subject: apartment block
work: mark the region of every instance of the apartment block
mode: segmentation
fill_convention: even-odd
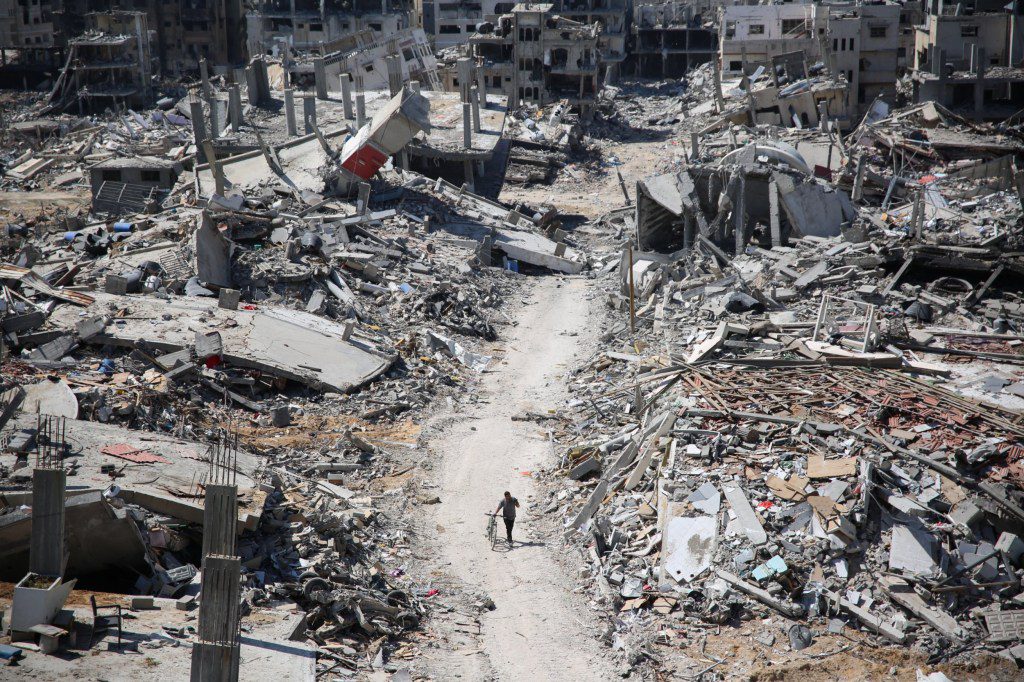
[[[979,1],[972,6],[952,5],[936,2],[930,3],[924,25],[917,28],[912,76],[915,102],[933,100],[952,110],[979,119],[1001,120],[1019,111],[1024,105],[1024,44],[1024,31],[1021,2],[1016,0],[1007,7],[1000,3]]]
[[[634,5],[632,26],[633,48],[629,60],[632,72],[639,76],[654,78],[679,78],[692,68],[713,60],[717,50],[718,35],[712,24],[713,14],[708,10],[701,11],[689,2],[671,1]]]
[[[552,4],[519,4],[509,13],[501,16],[490,31],[476,34],[470,38],[471,54],[483,74],[488,93],[507,95],[511,107],[523,102],[544,106],[562,99],[579,108],[583,117],[590,117],[600,86],[599,26],[584,24],[561,17],[555,12]]]
[[[156,69],[156,60],[153,54],[146,14],[142,12],[115,12],[89,13],[85,18],[90,27],[83,33],[68,42],[69,55],[68,68],[64,70],[51,95],[51,102],[59,107],[67,108],[74,106],[83,111],[122,106],[143,106],[152,99],[153,89],[152,78]]]
[[[899,50],[902,38],[901,19],[910,16],[896,3],[869,4],[734,6],[722,8],[720,49],[723,73],[739,75],[746,63],[748,73],[757,65],[769,65],[773,57],[802,50],[809,60],[823,61],[833,73],[845,75],[851,105],[858,110],[870,105],[872,100],[884,93],[894,94],[896,81],[901,72]]]
[[[264,55],[279,56],[283,48],[300,52],[309,51],[334,52],[352,35],[368,29],[375,34],[375,39],[385,38],[416,24],[409,3],[404,0],[254,0],[246,17],[246,42],[249,56]]]

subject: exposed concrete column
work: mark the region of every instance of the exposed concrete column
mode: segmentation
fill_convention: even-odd
[[[773,247],[782,246],[781,220],[780,213],[779,191],[774,177],[772,177],[769,183],[769,209],[770,227],[771,243]]]
[[[818,104],[819,129],[823,132],[828,132],[829,126],[829,120],[827,108],[827,103],[821,100]]]
[[[233,128],[236,132],[241,128],[243,119],[242,114],[242,105],[241,98],[240,87],[237,83],[231,85],[229,89],[229,112],[231,124]]]
[[[240,574],[241,564],[239,557],[233,556],[210,555],[203,558],[202,573],[202,597],[199,611],[198,638],[204,644],[222,647],[222,656],[209,656],[211,647],[193,648],[191,678],[192,682],[205,682],[209,680],[230,680],[237,679],[239,635]]]
[[[684,215],[683,248],[684,252],[688,252],[692,251],[695,239],[696,225],[696,220],[693,214],[690,210],[684,210]]]
[[[738,255],[742,254],[746,243],[746,236],[745,232],[746,226],[745,185],[745,174],[739,174],[738,189],[734,202],[734,223],[735,253]]]
[[[471,107],[470,103],[464,101],[462,106],[463,110],[463,121],[464,143],[464,147],[468,149],[472,148],[472,120]]]
[[[468,58],[459,58],[456,63],[461,97],[461,102],[467,102],[470,94],[469,91],[472,79],[472,61]]]
[[[297,130],[295,114],[294,91],[290,88],[284,89],[284,104],[287,132],[289,136],[293,137],[298,135]]]
[[[217,160],[215,151],[211,140],[204,140],[202,147],[210,169],[215,181],[215,193],[224,197],[225,191],[225,179],[221,163]]]
[[[305,134],[313,133],[316,122],[316,99],[314,94],[303,93],[303,110],[304,130]]]
[[[212,88],[209,81],[209,73],[207,60],[204,58],[200,58],[199,64],[203,97],[208,100],[211,100],[213,95]]]
[[[721,112],[724,107],[724,98],[722,90],[720,69],[721,67],[717,54],[713,59],[714,63],[712,71],[714,84],[714,92],[717,112]]]
[[[476,86],[470,88],[470,96],[474,131],[478,133],[481,131],[481,121],[478,95],[477,97],[478,90]]]
[[[397,56],[390,56],[385,58],[386,68],[387,66],[389,88],[390,96],[393,97],[401,91],[402,87],[401,58]]]
[[[478,67],[476,73],[477,89],[477,93],[479,100],[479,107],[482,109],[486,109],[487,105],[487,101],[486,96],[487,92],[486,77],[483,71],[483,69]]]
[[[260,102],[260,98],[258,81],[258,77],[255,65],[249,65],[244,70],[247,89],[247,98],[251,106],[258,106]]]
[[[211,139],[216,139],[220,137],[221,131],[221,127],[220,123],[221,119],[221,113],[222,103],[217,97],[213,97],[209,100],[210,114],[210,121]]]
[[[366,121],[365,94],[361,91],[356,94],[355,102],[356,104],[356,122],[358,128],[362,128]]]
[[[325,64],[323,56],[319,56],[314,59],[314,74],[316,98],[324,100],[328,99],[328,88]]]
[[[464,167],[465,187],[471,192],[475,192],[475,181],[473,163],[472,161],[468,159],[464,161]]]
[[[66,543],[65,538],[65,504],[66,474],[64,469],[36,468],[33,473],[32,484],[33,492],[31,530],[29,560],[29,571],[43,576],[58,577],[63,575]]]
[[[344,115],[346,119],[351,120],[353,116],[352,90],[351,77],[348,73],[341,73],[339,78],[342,95]]]
[[[199,98],[195,98],[194,101],[190,101],[189,105],[190,109],[190,115],[194,136],[194,143],[197,149],[197,157],[201,160],[205,160],[205,154],[202,149],[202,144],[207,138],[202,102]]]
[[[205,490],[202,556],[219,555],[234,556],[236,549],[238,509],[237,493],[239,488],[235,485],[207,484]]]
[[[866,167],[864,154],[861,154],[858,158],[854,182],[851,199],[855,202],[860,202],[863,198],[863,184]]]
[[[985,48],[979,45],[977,48],[977,80],[975,84],[974,97],[974,113],[976,119],[981,120],[984,118],[984,100],[985,80],[986,62],[987,56]]]
[[[695,132],[691,132],[691,149],[690,160],[695,162],[700,158],[699,145],[699,133]]]

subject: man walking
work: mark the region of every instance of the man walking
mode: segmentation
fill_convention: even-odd
[[[508,546],[511,548],[513,544],[512,531],[516,516],[516,510],[520,505],[517,498],[512,497],[509,491],[505,491],[504,495],[496,509],[495,514],[501,512],[506,529]]]

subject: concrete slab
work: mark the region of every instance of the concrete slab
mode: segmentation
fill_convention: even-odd
[[[68,385],[63,381],[54,381],[46,379],[40,382],[23,387],[25,394],[21,407],[24,412],[66,417],[74,420],[78,415],[78,400]]]
[[[710,568],[717,544],[717,519],[711,515],[697,517],[678,517],[670,519],[666,524],[663,536],[664,550],[662,554],[662,565],[660,590],[671,590],[679,583],[686,583],[701,575]]]
[[[78,465],[67,475],[67,489],[69,497],[89,491],[104,491],[112,484],[112,478],[99,470],[102,464],[116,465],[122,475],[115,480],[122,498],[157,512],[202,525],[204,504],[201,488],[196,484],[206,476],[209,466],[205,447],[201,443],[186,441],[155,432],[135,431],[91,421],[66,420],[66,438],[71,450],[65,461]],[[256,457],[241,449],[238,454],[239,522],[241,527],[254,528],[262,509],[266,494],[259,490],[252,476],[257,464]],[[102,454],[100,449],[113,444],[123,444],[158,455],[167,462],[137,463]],[[36,415],[22,412],[14,416],[0,432],[0,439],[18,430],[36,428]],[[30,504],[31,493],[4,492],[6,503],[11,506]],[[27,466],[18,470],[21,475],[29,476],[34,470],[34,458],[29,456]],[[14,459],[4,456],[0,461],[10,465]]]
[[[150,296],[119,296],[97,292],[96,301],[86,314],[99,315],[113,309],[127,310],[125,319],[115,321],[88,341],[94,344],[110,344],[129,347],[144,339],[161,350],[174,351],[193,345],[197,334],[219,331],[224,345],[223,360],[231,365],[255,369],[303,383],[315,388],[344,392],[352,390],[373,379],[388,369],[394,360],[394,355],[362,348],[344,339],[344,325],[301,311],[269,306],[246,306],[253,309],[226,310],[208,300],[176,296],[168,300]],[[72,327],[81,310],[63,306],[55,311],[49,322],[60,327]]]
[[[174,637],[173,631],[195,625],[194,613],[175,609],[175,600],[158,598],[153,601],[156,608],[131,612],[133,617],[124,621],[123,641],[134,643],[139,652],[127,654],[107,650],[107,643],[116,643],[116,631],[97,640],[90,651],[74,651],[67,655],[48,656],[37,652],[25,652],[14,676],[26,679],[101,679],[110,682],[131,682],[146,679],[185,680],[189,678],[192,638]],[[311,682],[315,680],[315,649],[308,644],[289,640],[289,636],[300,623],[301,615],[285,606],[274,608],[260,608],[242,620],[239,678],[240,682]],[[67,608],[73,609],[77,620],[91,620],[92,616],[85,593],[72,593]],[[127,609],[131,598],[116,595],[96,595],[100,603],[120,603]],[[0,598],[0,610],[7,604]]]

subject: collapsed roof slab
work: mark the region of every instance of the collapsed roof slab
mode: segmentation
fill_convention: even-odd
[[[257,370],[303,383],[315,389],[348,392],[376,378],[392,365],[396,356],[344,340],[344,325],[302,311],[270,306],[246,306],[251,309],[226,310],[209,299],[173,297],[168,300],[153,296],[119,296],[97,292],[96,301],[84,315],[101,316],[113,310],[126,311],[122,317],[113,319],[102,332],[88,339],[89,343],[133,347],[142,340],[161,350],[174,351],[194,346],[197,334],[219,333],[223,349],[222,358],[230,365]],[[62,328],[73,329],[81,309],[62,306],[51,317],[51,322]]]
[[[66,423],[65,438],[70,450],[64,461],[76,464],[67,475],[68,496],[106,490],[112,483],[111,476],[101,471],[101,465],[114,464],[122,474],[113,482],[120,488],[119,497],[157,513],[164,514],[192,523],[202,524],[204,505],[202,490],[196,483],[208,475],[209,459],[204,445],[159,433],[131,430],[98,422],[68,419]],[[240,498],[238,528],[253,529],[259,520],[266,494],[259,490],[252,476],[257,464],[255,456],[239,449],[236,470]],[[19,431],[36,429],[38,414],[21,412],[14,416],[0,432],[0,440]],[[4,497],[8,505],[31,504],[31,493],[4,492]],[[18,470],[19,476],[32,476],[36,458],[29,456],[27,466]],[[127,453],[128,458],[103,453],[104,448],[111,452]],[[134,453],[148,453],[156,457],[137,457]]]

